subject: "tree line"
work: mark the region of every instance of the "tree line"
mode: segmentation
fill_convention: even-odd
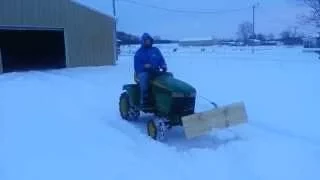
[[[291,29],[289,28],[284,30],[280,33],[278,37],[277,37],[272,33],[267,34],[259,33],[255,34],[253,31],[253,24],[247,21],[240,24],[239,23],[237,34],[238,39],[236,40],[243,42],[245,46],[246,45],[250,44],[253,40],[258,40],[263,44],[272,41],[279,41],[286,45],[299,45],[303,44],[303,38],[306,36],[302,33],[298,33],[297,28]]]
[[[238,37],[236,41],[240,41],[245,44],[249,44],[253,40],[258,40],[262,42],[275,41],[280,41],[284,43],[282,44],[289,45],[301,45],[305,36],[303,33],[299,33],[296,28],[291,29],[289,28],[282,31],[277,37],[273,33],[265,34],[259,33],[255,34],[253,31],[253,25],[250,21],[246,21],[238,25],[237,37]],[[302,6],[309,8],[309,12],[305,14],[301,15],[299,19],[301,24],[307,24],[312,25],[315,27],[320,28],[320,0],[295,0]],[[117,32],[117,38],[121,41],[120,44],[140,44],[140,40],[139,36],[133,35],[125,32]],[[154,36],[155,43],[161,44],[162,43],[175,43],[175,41],[169,40],[163,40],[158,36]]]
[[[282,41],[285,45],[298,45],[303,44],[303,40],[305,37],[304,33],[300,33],[296,30],[299,29],[296,27],[292,29],[288,28],[289,29],[284,30],[279,34],[279,38],[273,38],[276,36],[269,34],[270,35],[259,34],[255,34],[253,31],[253,25],[252,23],[247,21],[240,24],[239,24],[237,33],[238,37],[238,40],[240,40],[245,43],[243,44],[248,44],[252,39],[256,39],[261,41],[272,40]],[[311,25],[317,28],[320,28],[320,0],[295,0],[298,4],[299,6],[303,6],[309,9],[309,12],[302,14],[298,17],[298,21],[300,25]]]
[[[139,36],[128,33],[122,31],[118,31],[117,34],[117,39],[120,40],[119,44],[122,45],[139,44],[141,43],[140,38]],[[161,44],[174,43],[175,41],[163,39],[162,40],[160,36],[154,36],[153,39],[154,39],[154,43],[159,44]]]

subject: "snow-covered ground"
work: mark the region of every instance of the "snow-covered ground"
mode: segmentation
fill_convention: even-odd
[[[127,123],[120,118],[118,110],[118,100],[123,84],[133,83],[133,64],[132,53],[137,49],[128,47],[122,49],[124,53],[115,67],[81,68],[41,72],[13,73],[0,76],[0,180],[51,180],[90,179],[94,180],[159,179],[178,179],[261,180],[289,180],[320,179],[320,117],[319,113],[320,91],[320,62],[316,54],[302,52],[302,48],[268,47],[257,48],[253,54],[250,48],[212,47],[201,53],[201,48],[178,48],[178,52],[171,51],[175,46],[162,46],[169,68],[177,77],[195,86],[200,94],[220,104],[226,104],[242,100],[246,103],[249,120],[248,124],[187,141],[184,137],[182,129],[177,128],[170,132],[167,141],[163,143],[156,142],[147,137],[145,127],[147,117],[136,123]],[[211,109],[211,105],[199,97],[197,104],[197,111]]]

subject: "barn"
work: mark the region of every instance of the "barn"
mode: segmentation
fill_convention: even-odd
[[[46,69],[54,69],[78,67],[111,65],[115,63],[117,50],[116,44],[115,25],[115,21],[113,17],[102,13],[78,3],[70,0],[0,0],[0,73],[19,71]]]

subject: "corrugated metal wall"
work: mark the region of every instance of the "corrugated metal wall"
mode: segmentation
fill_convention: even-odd
[[[67,59],[67,67],[91,66],[110,65],[115,63],[116,53],[114,30],[115,22],[113,18],[90,9],[84,6],[69,0],[0,0],[0,26],[14,26],[19,27],[23,26],[27,27],[48,28],[63,28],[65,32],[66,51]]]
[[[0,73],[3,72],[2,63],[1,49],[0,47]]]

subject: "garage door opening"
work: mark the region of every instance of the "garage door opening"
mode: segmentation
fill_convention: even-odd
[[[64,35],[64,31],[60,29],[58,30],[51,30],[17,29],[6,29],[0,28],[0,49],[2,62],[3,72],[24,71],[31,70],[57,69],[66,67],[66,59]]]

